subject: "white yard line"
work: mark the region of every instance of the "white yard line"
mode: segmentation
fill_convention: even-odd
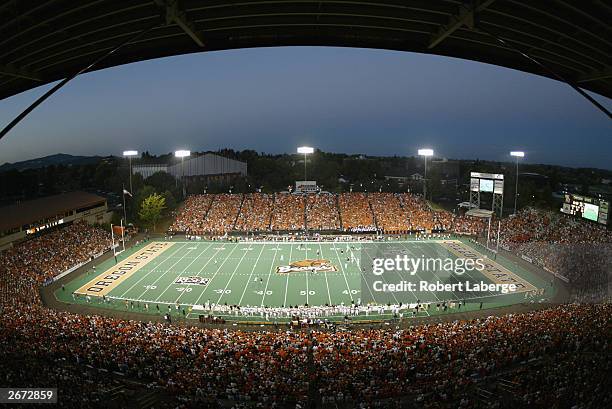
[[[371,296],[374,303],[376,304],[377,302],[371,289],[368,283],[368,281],[365,277],[363,272],[361,268],[361,264],[360,263],[359,258],[355,257],[355,261],[358,267],[359,274],[360,278],[365,284],[367,289]],[[364,250],[368,256],[367,250],[366,252],[362,246],[360,249],[363,253]],[[353,253],[351,249],[351,256],[353,256],[354,258]]]
[[[307,271],[305,271],[306,281],[306,304],[309,305],[309,272]],[[306,245],[305,250],[305,255],[304,259],[308,259],[308,248]]]
[[[264,305],[264,303],[270,278],[272,274],[272,270],[274,266],[275,260],[278,252],[278,248],[275,252],[271,267],[270,267],[267,279],[265,288],[264,290],[262,299],[261,304],[262,308]]]
[[[411,254],[413,254],[411,250],[404,246],[403,243],[401,245],[402,249],[406,250]],[[415,295],[413,291],[410,291],[411,295],[414,297],[415,301],[419,301],[419,298]],[[397,273],[400,277],[403,281],[404,279],[404,278],[403,274],[398,271]],[[415,272],[416,276],[420,278],[420,276]],[[409,281],[411,280],[407,280],[405,281]],[[437,296],[436,297],[437,299]],[[397,302],[397,299],[396,300]],[[439,299],[438,300],[439,302]]]
[[[230,259],[231,254],[233,253],[238,246],[237,245],[232,248],[232,249],[228,255],[224,259],[215,272],[215,273],[208,283],[205,289],[200,295],[194,304],[194,305],[198,305],[201,297],[205,294],[209,287],[210,288],[211,288],[211,284],[214,279],[217,275],[220,270],[227,260]]]
[[[288,283],[290,274],[286,274],[286,282],[284,298],[283,306],[286,307],[287,303],[286,304],[288,288]],[[288,263],[289,264],[291,263],[292,255],[292,250],[293,246],[291,245],[290,249],[290,253]]]
[[[226,284],[225,288],[224,288],[219,297],[216,304],[218,305],[225,294],[225,291],[228,289],[229,285],[233,278],[240,265],[250,250],[249,248],[246,252],[245,250],[244,253],[240,260],[237,264],[230,277]]]
[[[306,305],[309,305],[309,272],[307,271],[305,272],[306,276]]]
[[[197,257],[196,257],[182,270],[180,274],[184,273],[203,253],[204,252],[200,252]],[[174,285],[174,283],[172,279],[170,283],[166,288],[165,288],[163,292],[159,294],[160,295],[156,298],[155,302],[159,302],[158,301],[162,296],[170,287]],[[166,276],[167,273],[171,271],[171,269],[167,269],[163,274],[161,274],[153,284],[154,284],[161,278]],[[190,252],[197,248],[196,246],[196,248],[188,250]],[[177,263],[181,261],[179,260],[178,259]]]
[[[408,251],[411,255],[419,257],[408,247],[407,247],[403,244],[401,244],[404,249]],[[439,276],[434,272],[436,271],[431,271],[431,274],[439,281],[437,282],[441,282]],[[446,301],[444,300],[439,300],[441,299],[437,296],[437,292],[428,291],[431,293],[436,297],[437,301]],[[419,274],[415,272],[415,274],[419,279],[423,281]],[[455,297],[457,300],[459,299],[454,292],[451,292]],[[403,278],[403,274],[399,274],[402,276],[402,280]]]
[[[392,295],[395,301],[395,304],[398,305],[400,303],[395,294],[395,292],[391,292]],[[374,260],[374,258],[370,257],[369,253],[366,250],[362,249],[362,251],[365,251],[367,256],[368,256],[368,259]],[[384,274],[379,277],[382,279],[384,279]],[[373,296],[372,294],[372,296],[374,300],[376,304],[377,302]],[[385,283],[389,284],[388,283],[385,279]],[[364,278],[364,281],[365,279],[367,284],[367,280]],[[369,286],[368,287],[369,289]],[[415,298],[416,300],[416,297]]]
[[[348,294],[352,301],[353,296],[345,273],[341,258],[340,257],[337,250],[335,250],[336,255],[339,262],[342,273],[347,287]]]
[[[324,273],[325,277],[327,290],[329,303],[330,306],[333,305],[331,298],[329,286],[328,280],[327,273]],[[323,252],[322,248],[321,243],[319,243],[319,247],[321,255],[322,256],[323,256]]]
[[[260,252],[254,264],[248,279],[245,285],[241,296],[238,305],[242,305],[242,301],[248,287],[251,282],[251,280],[252,276],[261,256],[265,247],[264,243],[261,248]]]
[[[206,267],[217,255],[222,249],[223,248],[218,248],[213,256],[209,258],[195,275],[199,277],[202,272]],[[175,303],[178,303],[184,292],[180,292],[179,296],[175,301]],[[207,251],[213,244],[212,242],[203,252],[203,253]],[[190,287],[194,284],[186,284],[187,287]]]
[[[122,298],[143,280],[149,276],[152,273],[160,266],[172,258],[172,256],[181,250],[186,246],[184,245],[175,250],[172,254],[172,255],[165,258],[155,267],[145,274],[138,280],[119,296],[119,298]],[[155,260],[152,261],[155,262]]]

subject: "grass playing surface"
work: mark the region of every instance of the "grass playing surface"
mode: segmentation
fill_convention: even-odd
[[[173,241],[170,246],[157,254],[113,287],[106,295],[107,301],[101,304],[100,297],[91,297],[90,302],[99,304],[103,307],[126,309],[125,301],[132,302],[142,313],[145,303],[149,304],[149,313],[159,313],[155,306],[160,305],[162,314],[168,311],[168,305],[186,307],[208,303],[247,306],[266,306],[271,307],[303,305],[349,305],[364,298],[361,291],[369,291],[377,303],[400,302],[407,304],[426,299],[445,301],[466,300],[465,295],[448,292],[439,292],[424,294],[418,292],[404,293],[401,298],[377,299],[369,287],[362,282],[361,253],[369,248],[362,242],[269,242]],[[62,301],[82,303],[88,302],[84,296],[73,298],[72,293],[86,287],[116,267],[112,258],[97,266],[95,273],[91,270],[67,284],[64,290],[56,290],[56,296]],[[441,244],[433,241],[394,241],[393,246],[415,256],[436,257],[440,255]],[[326,259],[334,266],[337,271],[278,273],[277,268],[294,262],[309,259]],[[119,255],[117,266],[128,261],[157,243],[153,242],[134,247]],[[535,277],[504,260],[498,260],[499,263],[539,288],[544,284]],[[512,294],[487,300],[488,306],[513,304],[524,300],[524,294]],[[478,271],[471,271],[469,277],[471,281],[492,282]],[[176,283],[179,278],[202,279],[202,284]],[[187,318],[197,318],[195,310],[191,315],[187,307]],[[436,312],[430,310],[421,314],[428,315]],[[483,297],[492,295],[483,292]]]

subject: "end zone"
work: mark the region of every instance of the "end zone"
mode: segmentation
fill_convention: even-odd
[[[133,254],[97,276],[74,292],[76,294],[94,296],[100,297],[106,295],[112,290],[128,278],[175,244],[172,242],[153,242]]]
[[[493,283],[496,284],[512,284],[516,285],[517,291],[515,293],[527,292],[536,290],[536,287],[513,272],[487,257],[484,264],[484,269],[479,271]],[[448,240],[443,242],[445,247],[452,253],[461,258],[472,259],[476,259],[480,257],[480,254],[459,241],[455,240]]]

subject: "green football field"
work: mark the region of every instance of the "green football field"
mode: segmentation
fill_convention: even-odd
[[[119,255],[117,266],[111,258],[66,284],[64,289],[56,291],[56,297],[64,302],[97,304],[101,307],[125,310],[129,309],[157,314],[170,312],[190,318],[197,318],[198,314],[204,314],[201,307],[209,304],[276,307],[302,305],[317,306],[372,302],[379,304],[411,304],[425,300],[435,303],[439,301],[468,301],[466,308],[470,308],[469,301],[479,302],[484,299],[488,307],[513,304],[524,300],[524,294],[498,296],[490,292],[466,295],[453,292],[437,291],[426,293],[416,291],[382,296],[371,288],[371,284],[362,279],[363,271],[362,261],[375,256],[366,253],[374,248],[372,244],[361,242],[241,242],[237,243],[222,241],[163,241],[145,243],[127,250]],[[105,294],[104,300],[101,296],[72,295],[124,263],[156,244],[170,246],[157,254]],[[455,257],[437,241],[392,241],[392,248],[413,256],[439,257],[443,255]],[[308,269],[285,272],[292,264],[300,266],[307,260],[325,260],[333,271],[315,272]],[[543,283],[536,277],[504,260],[496,261],[539,288]],[[472,271],[466,278],[472,281],[492,281],[477,271]],[[440,278],[442,272],[432,272],[430,277],[420,277],[433,280]],[[432,309],[418,313],[422,315],[434,314],[438,311]]]

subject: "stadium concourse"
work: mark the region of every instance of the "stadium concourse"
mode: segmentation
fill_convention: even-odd
[[[612,309],[609,298],[597,304],[569,304],[553,306],[525,313],[398,327],[393,326],[298,330],[276,329],[246,330],[212,327],[201,328],[157,322],[146,322],[53,310],[44,306],[38,293],[41,285],[73,265],[89,261],[92,256],[110,247],[110,234],[98,228],[79,223],[47,232],[0,253],[1,286],[0,358],[2,366],[0,386],[58,386],[63,407],[111,407],[118,382],[136,381],[162,396],[154,407],[331,407],[403,407],[426,408],[477,407],[598,408],[612,405],[607,385],[610,368],[610,327],[612,323]],[[585,229],[589,229],[589,239],[602,244],[610,241],[610,233],[561,219],[552,222],[552,214],[531,209],[506,221],[505,244],[520,234],[522,246],[539,237],[576,246],[583,242]],[[535,218],[551,219],[532,234],[527,227]],[[570,282],[587,277],[589,272],[577,270],[568,276]],[[354,211],[356,225],[366,226],[368,218]],[[250,200],[266,208],[266,200]],[[223,218],[227,213],[220,210],[214,213]],[[364,209],[362,196],[357,207]]]

